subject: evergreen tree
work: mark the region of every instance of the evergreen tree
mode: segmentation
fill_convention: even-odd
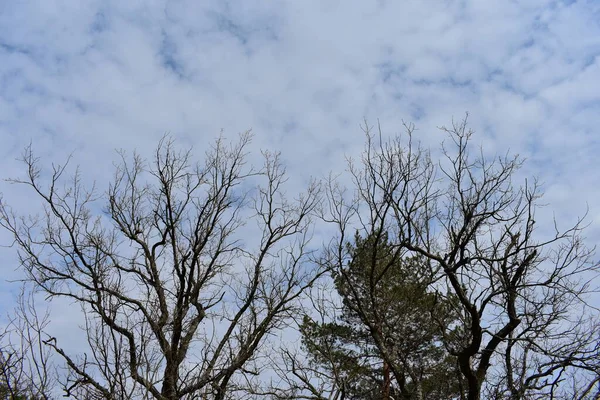
[[[313,365],[331,369],[337,385],[346,398],[370,400],[379,399],[448,399],[456,396],[458,389],[458,377],[455,367],[455,361],[442,345],[438,327],[451,325],[455,317],[452,300],[443,300],[432,289],[431,277],[421,258],[415,256],[405,257],[389,242],[387,232],[376,231],[366,238],[356,234],[353,244],[348,244],[349,263],[332,270],[335,287],[341,299],[341,309],[335,321],[319,323],[306,316],[302,325],[303,343],[311,358]]]

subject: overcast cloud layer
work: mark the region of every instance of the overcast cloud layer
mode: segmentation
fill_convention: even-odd
[[[504,153],[509,149],[528,158],[523,174],[540,176],[547,194],[545,201],[565,225],[589,209],[590,227],[587,234],[591,246],[600,241],[600,171],[598,159],[600,140],[600,1],[287,1],[273,2],[251,1],[0,1],[0,170],[3,178],[18,175],[20,166],[14,160],[29,141],[46,162],[62,161],[72,151],[87,180],[96,179],[103,187],[110,176],[116,147],[148,154],[165,132],[172,132],[182,146],[193,145],[198,155],[223,130],[228,137],[251,128],[255,134],[255,147],[281,150],[289,172],[298,181],[344,169],[344,155],[357,155],[365,139],[359,126],[364,118],[375,124],[378,118],[386,135],[402,132],[401,120],[417,124],[419,140],[437,145],[443,136],[437,128],[470,113],[470,123],[486,154]],[[1,249],[3,276],[16,276],[13,250]],[[0,191],[14,204],[27,205],[30,199],[3,182]],[[8,284],[2,282],[0,302],[11,297]],[[2,246],[9,240],[1,233]]]

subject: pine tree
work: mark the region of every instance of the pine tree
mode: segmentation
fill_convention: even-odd
[[[442,345],[439,327],[451,325],[456,316],[453,312],[452,300],[441,300],[434,290],[427,268],[419,257],[403,257],[389,241],[387,233],[375,231],[367,238],[356,235],[352,244],[348,244],[349,263],[331,271],[335,287],[341,299],[341,309],[335,321],[319,323],[306,316],[302,325],[303,343],[314,365],[330,369],[346,398],[370,400],[381,399],[450,399],[458,393],[458,375],[455,368],[455,361]]]

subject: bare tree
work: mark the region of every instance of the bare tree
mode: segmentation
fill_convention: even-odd
[[[308,400],[340,400],[347,399],[343,377],[337,373],[335,360],[331,360],[331,368],[324,368],[311,362],[301,350],[290,345],[279,350],[281,351],[272,357],[274,377],[266,388],[261,386],[254,393],[257,398],[269,398],[279,400],[303,399]]]
[[[300,335],[295,341],[290,342],[271,355],[272,372],[274,376],[268,386],[259,388],[254,393],[260,398],[270,398],[280,400],[302,399],[309,400],[341,400],[349,398],[346,388],[349,379],[359,380],[361,371],[348,377],[339,367],[340,361],[334,354],[333,346],[329,346],[323,353],[320,362],[316,363],[307,350]],[[305,311],[311,313],[312,317],[324,324],[335,319],[333,315],[339,308],[339,302],[335,294],[335,288],[328,279],[322,279],[311,290],[309,303]],[[298,331],[302,334],[302,325],[307,318],[307,314],[299,314],[296,323]]]
[[[537,183],[526,179],[521,186],[515,184],[516,173],[523,162],[517,157],[487,158],[471,144],[472,133],[465,120],[442,130],[447,136],[439,163],[434,162],[430,152],[416,143],[413,125],[405,125],[407,135],[387,140],[366,126],[367,144],[361,160],[348,162],[352,189],[347,189],[336,179],[329,180],[325,219],[337,226],[338,234],[326,251],[325,262],[328,267],[343,273],[351,258],[346,245],[357,230],[362,237],[371,237],[385,231],[397,259],[419,258],[428,269],[430,291],[448,304],[454,304],[457,321],[449,324],[439,320],[440,340],[455,359],[461,375],[460,397],[471,400],[486,398],[535,399],[540,398],[594,398],[598,393],[600,367],[597,313],[585,302],[593,280],[598,277],[599,263],[593,259],[593,250],[586,247],[582,235],[584,220],[580,219],[570,228],[561,231],[555,221],[553,232],[539,230],[535,220],[541,194]],[[400,354],[392,349],[376,323],[388,321],[383,314],[361,321],[367,324],[377,348],[397,380],[402,379]],[[356,295],[357,308],[364,307],[364,314],[377,313],[378,309],[368,304],[368,296]],[[353,290],[351,281],[347,280],[348,290]]]
[[[107,193],[99,194],[95,187],[86,187],[78,170],[67,178],[67,164],[53,167],[48,181],[30,147],[25,151],[23,161],[27,172],[26,177],[11,182],[28,186],[45,207],[41,215],[19,216],[5,203],[0,204],[0,224],[13,235],[20,262],[37,288],[51,298],[62,297],[79,304],[84,315],[87,349],[69,348],[52,336],[44,341],[65,364],[68,372],[60,381],[65,396],[94,399],[221,399],[238,397],[246,375],[261,375],[261,345],[271,333],[287,326],[303,294],[323,272],[308,261],[312,214],[319,203],[319,186],[314,183],[292,200],[285,195],[286,175],[278,154],[264,152],[264,167],[255,170],[247,164],[247,150],[251,137],[247,132],[231,145],[220,139],[206,152],[204,163],[193,163],[191,151],[178,151],[168,137],[161,141],[151,162],[145,162],[137,153],[129,160],[124,152]]]
[[[48,313],[41,314],[39,308],[35,307],[34,296],[29,292],[22,290],[17,299],[17,305],[8,322],[0,334],[0,398],[15,400],[47,400],[52,398],[52,394],[56,381],[56,370],[51,362],[50,349],[43,344],[44,336],[43,332],[49,321]]]

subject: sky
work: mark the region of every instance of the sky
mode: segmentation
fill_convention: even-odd
[[[252,148],[280,151],[294,183],[345,170],[345,158],[358,155],[364,143],[363,120],[381,124],[385,136],[402,132],[402,121],[415,123],[419,140],[438,149],[443,136],[438,128],[469,115],[470,126],[486,154],[517,153],[528,159],[520,176],[537,176],[543,184],[548,213],[567,225],[588,210],[587,240],[592,247],[600,240],[600,56],[600,1],[521,1],[284,1],[91,1],[22,0],[0,2],[0,175],[4,178],[18,176],[23,167],[15,160],[29,142],[47,166],[73,154],[73,163],[80,165],[85,179],[105,184],[110,179],[117,149],[135,150],[147,156],[167,131],[184,147],[193,146],[198,155],[223,131],[228,138],[251,128],[255,136]],[[28,210],[38,206],[30,196],[2,181],[0,191],[6,201]],[[14,249],[0,248],[3,276],[17,277]],[[2,281],[0,300],[10,299],[13,286]],[[0,245],[7,245],[10,239],[2,232]]]

